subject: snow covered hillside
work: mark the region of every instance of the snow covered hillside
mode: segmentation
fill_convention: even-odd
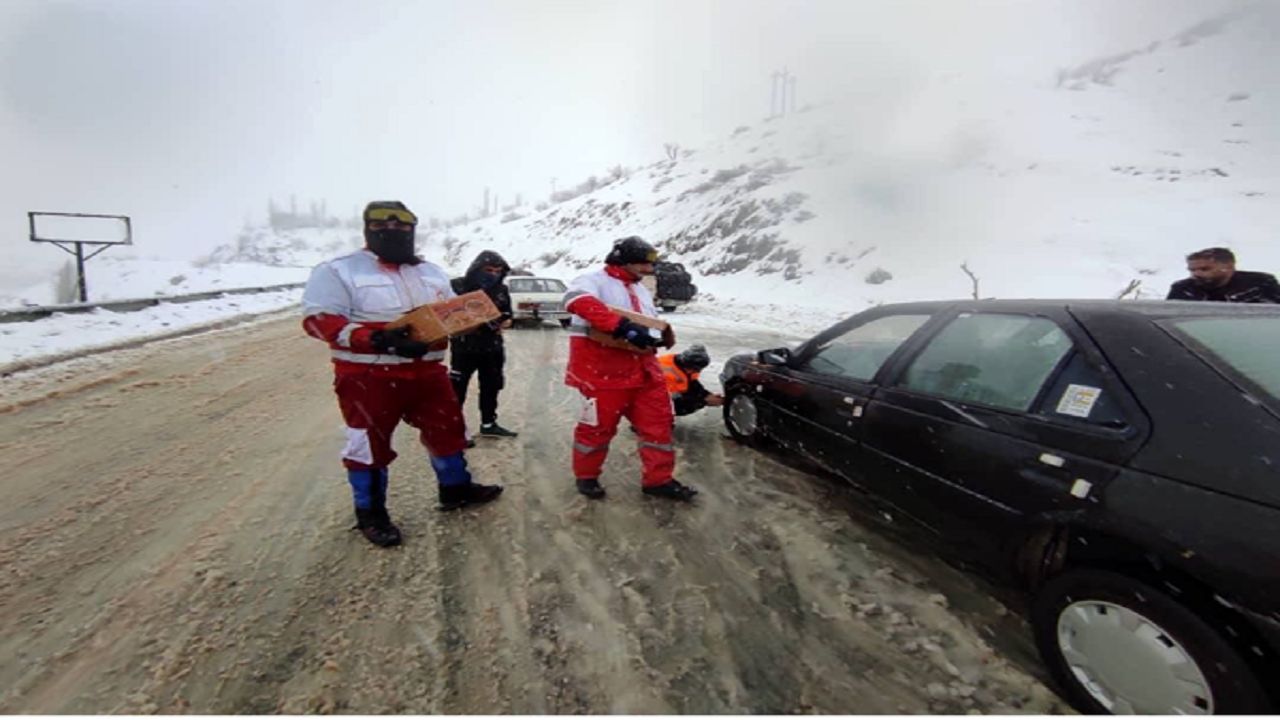
[[[1244,269],[1279,271],[1280,183],[1280,78],[1262,58],[1273,57],[1272,38],[1280,33],[1280,8],[1263,5],[1250,12],[1209,19],[1177,35],[1069,68],[1046,68],[1038,86],[989,76],[942,75],[918,86],[846,97],[733,129],[714,146],[684,149],[646,167],[616,170],[558,194],[558,202],[509,208],[479,220],[419,231],[421,253],[457,273],[482,249],[497,249],[514,265],[566,279],[600,262],[614,237],[640,234],[689,267],[706,299],[802,306],[844,313],[881,302],[973,296],[992,297],[1114,297],[1138,281],[1130,297],[1163,297],[1169,283],[1184,276],[1183,255],[1216,244],[1234,248]],[[361,245],[357,227],[249,229],[198,264],[135,258],[140,248],[114,249],[88,263],[91,299],[115,299],[304,280],[311,265]],[[0,305],[55,302],[57,281],[48,279]]]
[[[601,260],[613,237],[641,234],[690,267],[701,289],[722,297],[856,310],[877,302],[972,296],[973,286],[963,263],[979,278],[982,297],[1115,297],[1137,279],[1141,297],[1163,296],[1169,283],[1184,276],[1182,257],[1189,251],[1220,244],[1236,249],[1242,269],[1280,271],[1280,244],[1273,235],[1280,222],[1280,128],[1271,120],[1280,95],[1278,77],[1261,58],[1280,29],[1280,13],[1267,9],[1246,16],[1218,18],[1134,51],[1046,74],[1041,87],[1009,87],[989,78],[946,77],[910,93],[909,98],[858,96],[736,129],[715,147],[684,150],[678,157],[599,181],[603,187],[538,212],[528,208],[427,234],[426,254],[457,268],[486,247],[540,273],[569,277]]]
[[[112,250],[86,263],[87,286],[90,302],[172,296],[209,291],[248,287],[271,286],[306,281],[311,265],[274,265],[251,261],[223,263],[192,262],[154,258],[142,258],[126,250]],[[55,277],[44,278],[12,296],[0,295],[0,308],[19,308],[24,306],[56,304],[76,301],[74,264]]]

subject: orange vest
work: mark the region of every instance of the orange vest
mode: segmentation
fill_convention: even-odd
[[[658,357],[658,362],[663,374],[669,394],[681,394],[688,390],[690,381],[698,379],[699,373],[686,373],[676,365],[676,353],[672,353]]]

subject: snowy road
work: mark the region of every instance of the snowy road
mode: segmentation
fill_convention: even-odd
[[[574,494],[567,463],[577,396],[561,383],[567,340],[557,327],[508,333],[508,383],[502,397],[502,421],[522,432],[517,440],[485,440],[468,455],[478,478],[508,486],[498,503],[460,513],[438,515],[427,463],[407,431],[396,437],[401,458],[393,467],[389,504],[407,539],[403,548],[380,551],[351,530],[350,496],[336,456],[343,440],[325,352],[290,317],[174,340],[0,379],[0,450],[6,470],[0,496],[0,713],[45,713],[705,713],[1060,712],[1064,705],[1033,676],[1041,674],[1022,625],[968,577],[893,540],[861,516],[857,494],[727,440],[717,414],[703,413],[678,423],[679,477],[703,490],[692,508],[640,495],[633,438],[619,436],[606,468],[607,501],[592,503]],[[718,365],[733,351],[776,345],[794,337],[676,314],[682,343],[705,342]]]

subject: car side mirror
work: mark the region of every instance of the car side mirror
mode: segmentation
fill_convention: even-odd
[[[777,366],[784,366],[788,365],[791,359],[791,353],[789,348],[783,347],[781,348],[769,349],[758,352],[758,361],[763,364]]]

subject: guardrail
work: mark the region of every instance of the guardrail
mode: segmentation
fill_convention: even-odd
[[[170,296],[158,296],[150,298],[128,299],[99,302],[27,307],[14,309],[0,309],[0,323],[25,322],[46,318],[56,313],[69,313],[86,312],[99,308],[120,312],[132,312],[165,303],[183,303],[216,298],[229,295],[250,294],[302,288],[306,284],[301,282],[269,286],[237,288]]]

